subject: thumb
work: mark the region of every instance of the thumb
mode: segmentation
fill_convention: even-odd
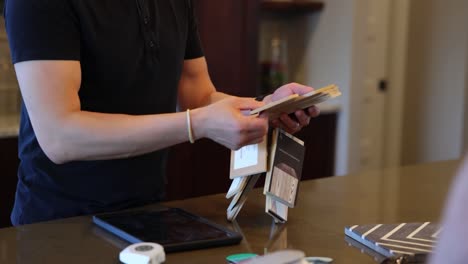
[[[253,98],[238,98],[238,99],[236,102],[236,107],[241,110],[249,110],[258,108],[263,106],[266,103],[259,101],[257,101]]]
[[[292,90],[295,93],[300,95],[305,94],[314,90],[312,87],[296,83],[289,83],[291,84],[287,84],[288,88]]]

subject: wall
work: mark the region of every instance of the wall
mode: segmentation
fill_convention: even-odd
[[[403,128],[402,164],[406,164],[458,158],[462,151],[462,141],[464,125],[464,96],[468,46],[467,35],[467,13],[468,2],[464,0],[439,1],[435,0],[411,0],[410,12],[408,56]]]
[[[287,40],[288,44],[290,71],[290,80],[306,84],[318,88],[333,83],[338,85],[344,94],[332,104],[340,104],[341,109],[338,122],[335,174],[342,175],[348,173],[350,158],[348,154],[350,151],[348,143],[353,134],[348,131],[355,131],[350,120],[349,102],[351,99],[350,95],[352,51],[353,15],[353,1],[333,0],[324,0],[325,8],[321,12],[296,18],[290,18],[278,24],[267,21],[261,24],[262,32],[267,32],[267,39],[278,29]]]
[[[465,113],[464,118],[464,135],[463,144],[464,154],[468,154],[468,108],[468,66],[467,66],[465,70],[465,99],[464,106],[465,104],[464,113]],[[466,61],[466,65],[468,65],[468,52],[467,51]],[[467,49],[468,51],[468,47],[467,45]]]
[[[307,34],[310,38],[306,46],[306,53],[298,71],[298,79],[303,78],[305,82],[318,87],[331,83],[337,84],[342,91],[343,96],[339,99],[341,104],[341,111],[339,115],[338,124],[335,174],[340,175],[348,173],[352,168],[355,163],[351,154],[356,146],[352,146],[354,129],[354,124],[351,120],[350,101],[352,100],[351,85],[352,49],[353,40],[352,36],[353,30],[353,1],[327,0],[325,3],[325,9],[318,19],[311,16]]]
[[[385,164],[395,166],[401,163],[406,164],[458,158],[463,150],[463,144],[468,145],[468,116],[463,115],[468,109],[465,103],[465,89],[468,78],[468,26],[468,2],[463,0],[412,0],[405,4],[410,4],[408,25],[395,21],[399,16],[392,15],[391,30],[408,28],[408,48],[406,61],[404,52],[392,52],[389,59],[390,69],[390,90],[393,85],[398,85],[398,96],[394,95],[396,88],[388,93],[392,106],[403,106],[401,110],[387,109],[386,118],[386,131],[395,137],[386,137],[385,148],[396,151],[387,151]],[[363,18],[366,14],[365,1],[359,0],[348,1],[338,0],[324,0],[325,8],[322,12],[288,21],[282,31],[287,32],[291,70],[291,80],[317,87],[331,83],[337,83],[344,93],[340,100],[341,108],[338,127],[335,174],[340,175],[354,172],[360,169],[360,148],[359,144],[360,128],[360,102],[362,94],[357,76],[362,75],[362,69],[357,67],[363,51],[359,44],[363,36]],[[396,36],[392,30],[389,49],[404,51],[406,33]],[[268,33],[275,31],[275,25],[266,23],[262,25]],[[395,82],[395,71],[401,76],[402,81]],[[395,126],[402,115],[402,128]],[[399,12],[401,8],[393,6],[394,12]],[[403,9],[406,13],[406,5],[401,4]],[[401,142],[401,153],[397,148]],[[401,46],[395,48],[395,43]]]

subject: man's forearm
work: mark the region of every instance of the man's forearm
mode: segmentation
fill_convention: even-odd
[[[65,118],[58,121],[54,128],[46,131],[53,131],[53,134],[45,135],[41,135],[42,142],[46,144],[43,148],[51,159],[57,163],[62,163],[75,160],[91,160],[125,158],[151,152],[171,146],[188,140],[188,133],[185,113],[164,114],[156,115],[143,115],[137,116],[118,114],[108,114],[80,111],[79,112],[71,113]],[[196,115],[198,111],[193,111],[191,115]]]
[[[192,109],[206,106],[226,98],[230,97],[230,95],[217,91],[209,76],[205,58],[197,58],[199,59],[188,60],[184,61],[184,66],[178,86],[178,109],[184,112],[187,108]]]
[[[205,105],[206,105],[217,102],[218,101],[232,96],[221,92],[216,91],[209,95],[207,102],[206,100]]]
[[[134,116],[136,115],[109,114],[82,111],[71,114],[58,129],[60,135],[53,140],[53,155],[58,162],[61,163],[73,160],[85,160],[108,159],[124,158],[143,154],[161,149],[184,142],[188,140],[188,130],[187,117],[185,112],[181,113]],[[206,99],[197,109],[192,109],[191,114],[191,119],[196,119],[200,111],[200,108],[231,96],[221,92],[213,92]],[[197,133],[197,138],[202,137],[201,133]]]
[[[204,78],[190,78],[186,76],[182,76],[181,80],[179,84],[179,110],[184,112],[187,108],[192,109],[202,107],[232,96],[227,94],[217,91],[210,79],[206,77]]]

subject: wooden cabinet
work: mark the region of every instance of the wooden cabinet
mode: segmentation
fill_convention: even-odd
[[[0,201],[0,228],[12,225],[10,219],[10,215],[13,204],[17,181],[17,170],[19,162],[18,157],[18,138],[15,136],[16,132],[10,131],[10,127],[16,127],[16,121],[12,122],[18,114],[20,102],[20,94],[13,66],[10,59],[10,55],[4,23],[3,17],[0,15],[0,127]],[[0,10],[3,6],[3,1],[0,0]],[[5,125],[6,131],[3,131]]]
[[[17,182],[17,171],[19,162],[18,155],[18,141],[17,137],[12,137],[10,138],[4,138],[0,139],[0,152],[1,176],[0,193],[0,228],[9,226],[11,225],[10,218],[10,213],[12,209],[13,205]]]
[[[259,2],[250,0],[194,0],[195,7],[199,23],[199,29],[205,56],[207,60],[211,79],[219,91],[240,96],[255,96],[258,81],[257,54],[259,7]],[[167,187],[167,196],[168,200],[185,198],[226,191],[230,183],[228,175],[230,151],[223,147],[209,140],[199,140],[194,145],[186,143],[178,145],[172,148],[168,164]]]
[[[319,117],[312,119],[309,126],[305,128],[296,135],[294,135],[305,142],[306,149],[303,168],[302,177],[303,180],[327,177],[334,175],[335,157],[336,132],[337,122],[337,114],[332,112],[333,113],[322,113]]]
[[[257,54],[259,10],[259,2],[255,0],[195,0],[195,6],[199,24],[200,35],[203,45],[205,57],[207,58],[208,65],[211,78],[218,90],[234,94],[240,96],[255,96],[258,79]]]
[[[257,0],[195,0],[195,5],[198,18],[201,38],[208,63],[210,75],[217,89],[224,92],[240,96],[255,96],[259,86],[259,63],[258,59],[259,25],[262,9],[271,12],[280,12],[295,13],[299,9],[286,5],[266,4]],[[168,200],[185,198],[215,193],[226,192],[230,184],[229,171],[230,151],[223,147],[209,140],[201,140],[193,144],[181,144],[172,148],[168,164],[167,187],[167,196]],[[303,173],[305,179],[329,176],[333,175],[335,148],[336,113],[324,114],[311,121],[310,126],[302,131],[298,136],[306,142],[306,160]],[[314,11],[324,7],[320,3],[306,6],[308,11]]]

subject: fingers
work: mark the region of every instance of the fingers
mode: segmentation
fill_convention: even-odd
[[[297,110],[295,113],[297,120],[301,127],[307,126],[308,125],[310,121],[310,117],[302,110]]]
[[[234,150],[237,150],[245,146],[253,144],[257,144],[263,141],[267,132],[267,130],[253,130],[255,131],[250,131],[239,135],[238,141],[236,141],[232,142],[232,146],[228,147]]]
[[[289,133],[294,133],[299,131],[302,127],[300,123],[301,122],[297,122],[292,119],[286,114],[282,114],[279,119],[281,122],[280,128],[281,126],[282,128],[282,129]],[[298,110],[297,112],[299,112]]]
[[[264,104],[264,102],[258,101],[252,98],[244,98],[236,97],[238,98],[234,98],[234,101],[235,107],[241,110],[250,110],[258,108],[263,106]]]
[[[255,144],[261,142],[268,131],[268,115],[250,116],[245,116],[242,112],[260,107],[265,103],[257,101],[252,98],[247,98],[233,97],[224,103],[231,114],[232,119],[228,119],[220,122],[213,131],[217,132],[210,138],[232,149],[238,149],[246,145]],[[310,118],[319,115],[320,111],[315,105],[305,110],[298,110],[294,112],[294,119],[290,117],[286,114],[282,114],[278,119],[272,120],[272,125],[281,128],[287,132],[292,134],[297,132],[309,124]],[[293,83],[288,85],[290,86],[287,90],[297,93],[304,93],[309,92],[313,88],[302,85]],[[220,109],[214,111],[220,111]]]
[[[245,144],[245,146],[254,144],[258,144],[264,141],[265,137],[254,137],[254,138]]]
[[[281,128],[281,123],[279,119],[275,119],[271,121],[272,126],[277,128]]]
[[[313,106],[308,108],[307,110],[310,117],[317,117],[320,113],[320,109],[316,106],[315,105]]]
[[[265,139],[266,133],[263,132],[265,131],[255,131],[248,133],[244,142],[244,145],[256,144],[261,142]]]
[[[251,133],[257,131],[258,131],[263,135],[267,133],[268,129],[268,120],[269,119],[260,117],[251,116],[246,118],[244,122],[242,131],[246,132],[247,133]]]
[[[320,113],[319,107],[313,106],[305,110],[297,110],[294,114],[295,119],[286,114],[282,114],[279,118],[271,121],[271,124],[275,127],[281,128],[287,132],[292,134],[297,132],[301,130],[305,126],[309,125],[311,117],[317,117]]]
[[[283,98],[293,94],[297,94],[301,95],[313,91],[313,88],[311,87],[296,83],[288,83],[290,84],[286,84],[275,90],[276,91],[272,94],[271,99],[273,101],[279,100]]]
[[[295,124],[291,127],[286,124],[282,121],[281,117],[278,118],[271,121],[271,125],[276,128],[280,128],[286,131],[286,132],[290,132],[295,129],[294,128],[298,127],[298,123]],[[289,118],[290,120],[290,117]]]
[[[242,117],[240,121],[239,119],[238,127],[232,140],[233,145],[229,148],[236,150],[242,147],[247,145],[261,143],[268,131],[268,119],[264,118],[261,118],[253,116],[246,117]]]
[[[205,115],[203,119],[205,122],[203,127],[206,132],[205,137],[212,139],[214,141],[234,150],[238,149],[246,145],[261,142],[263,137],[268,133],[268,117],[249,116],[246,110],[254,109],[263,106],[265,103],[257,101],[252,98],[231,97],[219,101],[204,108],[203,107]]]

